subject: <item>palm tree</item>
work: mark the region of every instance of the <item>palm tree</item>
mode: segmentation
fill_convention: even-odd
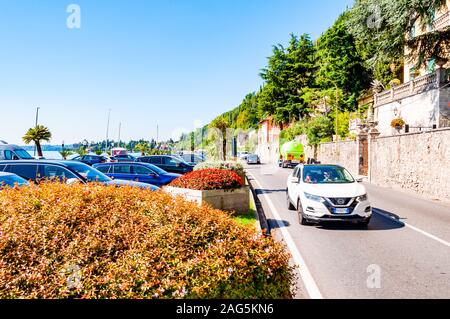
[[[87,152],[85,148],[81,146],[80,148],[75,151],[79,156],[83,156],[87,154]]]
[[[227,136],[227,129],[230,125],[229,121],[223,117],[219,117],[214,120],[213,120],[209,126],[211,128],[213,128],[219,130],[222,136],[220,138],[222,142],[222,152],[223,160],[226,161],[227,143],[226,134]]]
[[[144,156],[145,156],[145,154],[149,151],[149,147],[147,143],[140,143],[136,145],[135,148],[137,151],[141,152],[141,155]]]
[[[74,153],[68,150],[63,149],[63,150],[59,152],[63,159],[66,160],[68,156],[72,155]]]
[[[50,141],[52,135],[48,128],[42,125],[37,125],[36,127],[30,128],[27,132],[23,137],[23,141],[27,144],[34,142],[36,146],[38,157],[42,157],[43,155],[41,145],[41,141]]]
[[[95,149],[95,154],[98,155],[102,155],[103,154],[103,150],[99,149],[97,149],[96,151]]]

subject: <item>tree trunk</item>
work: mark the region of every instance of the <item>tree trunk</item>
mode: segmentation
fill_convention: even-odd
[[[223,138],[223,160],[226,161],[226,156],[227,146],[227,142],[226,138]]]
[[[35,141],[37,152],[38,157],[43,157],[42,149],[39,141]]]

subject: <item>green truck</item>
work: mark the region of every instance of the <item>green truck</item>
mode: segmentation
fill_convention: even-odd
[[[282,145],[280,149],[280,155],[279,166],[283,168],[289,168],[287,167],[295,168],[298,164],[305,163],[305,156],[304,149],[303,145],[299,142],[295,141],[291,141]]]

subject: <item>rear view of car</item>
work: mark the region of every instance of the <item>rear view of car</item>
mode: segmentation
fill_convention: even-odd
[[[247,164],[259,164],[261,163],[260,160],[259,156],[256,154],[248,154],[247,157]]]

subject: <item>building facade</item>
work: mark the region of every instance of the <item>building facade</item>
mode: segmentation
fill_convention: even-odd
[[[278,161],[280,152],[280,139],[281,127],[275,124],[272,118],[268,118],[260,122],[258,132],[258,144],[256,152],[260,156],[262,163],[275,163]]]

